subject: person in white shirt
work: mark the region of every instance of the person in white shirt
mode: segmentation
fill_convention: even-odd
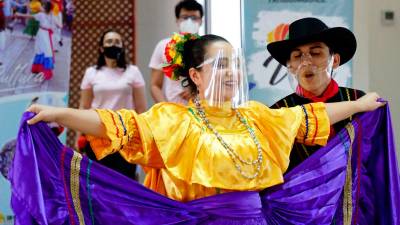
[[[167,43],[171,40],[167,38],[160,41],[156,46],[150,59],[149,67],[151,70],[151,87],[150,89],[152,97],[155,103],[162,102],[173,102],[186,104],[190,96],[190,94],[188,90],[182,86],[182,80],[174,81],[165,76],[162,70],[162,66],[165,61],[164,51]],[[176,22],[179,28],[179,32],[197,33],[202,23],[203,13],[203,7],[199,3],[194,0],[184,0],[175,5],[175,12]]]
[[[125,50],[122,38],[120,34],[113,30],[109,30],[104,32],[99,41],[99,54],[98,61],[96,66],[89,67],[86,71],[81,84],[81,94],[80,109],[91,109],[98,108],[114,110],[123,109],[127,109],[134,110],[139,113],[146,111],[147,105],[145,94],[145,83],[142,75],[138,67],[127,63],[125,56]],[[133,179],[137,179],[136,174],[136,166],[129,163],[124,160],[119,153],[109,155],[98,162]],[[77,147],[81,152],[85,152],[88,157],[97,161],[90,145],[86,140],[85,136],[78,133]]]

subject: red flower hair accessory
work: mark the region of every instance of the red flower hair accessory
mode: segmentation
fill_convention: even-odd
[[[182,67],[183,69],[182,57],[184,48],[184,44],[189,40],[194,40],[199,38],[200,36],[198,34],[186,33],[174,33],[170,41],[166,46],[165,51],[164,53],[167,61],[163,66],[163,71],[166,75],[168,77],[173,80],[179,80],[179,71]]]

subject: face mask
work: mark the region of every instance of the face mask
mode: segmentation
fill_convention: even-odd
[[[195,22],[191,19],[187,19],[183,21],[179,24],[179,26],[180,32],[197,33],[198,33],[200,26],[200,24],[196,22]]]
[[[120,47],[114,46],[110,46],[112,47],[103,47],[104,51],[104,55],[108,58],[113,59],[119,59],[119,56],[120,58],[122,52],[122,48]]]

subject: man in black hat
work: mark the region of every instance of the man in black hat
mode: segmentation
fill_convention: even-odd
[[[322,21],[316,18],[304,18],[293,22],[289,26],[289,36],[287,40],[278,41],[268,44],[267,48],[273,58],[288,69],[289,76],[293,76],[298,83],[296,88],[296,92],[285,97],[274,104],[271,108],[290,107],[315,102],[335,102],[356,100],[365,94],[363,91],[339,86],[332,77],[333,71],[341,65],[349,61],[355,53],[357,44],[354,34],[348,29],[341,27],[328,28]],[[321,147],[317,145],[313,146],[306,146],[296,142],[290,156],[289,171],[299,164]],[[338,132],[353,118],[349,118],[335,124],[331,127],[330,138]]]

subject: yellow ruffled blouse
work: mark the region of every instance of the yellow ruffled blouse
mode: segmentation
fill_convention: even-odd
[[[146,173],[144,185],[151,189],[172,199],[180,201],[188,201],[224,192],[250,190],[260,190],[283,182],[283,174],[288,167],[290,151],[295,140],[310,145],[316,144],[325,146],[329,133],[329,120],[323,103],[315,103],[291,108],[271,109],[258,102],[249,102],[248,106],[239,109],[240,113],[254,131],[262,147],[262,153],[263,159],[260,174],[254,179],[244,178],[236,168],[234,163],[227,151],[218,140],[214,133],[208,129],[199,116],[194,105],[185,106],[172,103],[159,103],[143,114],[138,114],[132,110],[123,110],[115,111],[98,109],[97,112],[106,128],[108,138],[88,137],[94,152],[99,159],[118,151],[128,162],[142,165]],[[257,148],[246,127],[237,117],[234,111],[217,109],[209,107],[205,108],[206,116],[225,142],[244,160],[257,160]],[[254,166],[240,164],[244,173],[251,175],[256,171]]]

